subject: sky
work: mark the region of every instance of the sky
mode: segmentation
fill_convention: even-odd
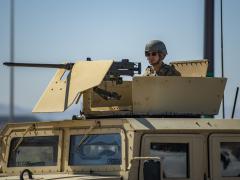
[[[53,63],[74,62],[77,60],[84,60],[88,57],[95,59],[113,59],[117,61],[128,58],[130,61],[141,62],[143,69],[148,65],[144,53],[144,48],[146,43],[151,40],[156,39],[162,40],[167,45],[168,55],[165,60],[166,63],[177,60],[192,60],[203,59],[204,4],[204,0],[102,0],[15,0],[15,62],[22,62],[45,63]],[[239,74],[240,61],[238,55],[240,51],[240,23],[239,19],[240,15],[240,0],[223,0],[224,44],[224,73],[228,80],[227,86],[225,91],[226,113],[226,117],[230,118],[236,88],[239,84]],[[55,69],[19,68],[15,68],[15,106],[25,109],[25,112],[31,114],[32,109],[55,72]],[[0,93],[0,105],[9,105],[9,69],[1,64],[10,59],[9,38],[10,23],[9,0],[0,0],[0,80],[1,84]],[[220,31],[220,0],[215,0],[215,76],[221,77]],[[237,104],[235,117],[240,119],[240,97]],[[6,115],[10,112],[6,111],[1,113]]]

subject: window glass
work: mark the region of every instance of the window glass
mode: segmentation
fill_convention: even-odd
[[[121,164],[121,138],[120,134],[108,134],[100,135],[94,134],[96,135],[89,135],[84,137],[84,135],[72,135],[70,138],[70,150],[69,165],[114,165]]]
[[[159,157],[162,159],[163,171],[163,177],[166,178],[189,178],[188,171],[188,145],[187,143],[151,143],[150,155]]]
[[[8,164],[8,167],[13,167],[44,166],[56,166],[57,162],[58,148],[58,136],[46,136],[42,137],[24,137],[21,143],[17,146],[17,145],[20,141],[21,138],[18,137],[11,140],[10,153]]]
[[[220,146],[221,150],[220,158],[221,160],[221,175],[224,177],[240,177],[240,142],[221,142]]]

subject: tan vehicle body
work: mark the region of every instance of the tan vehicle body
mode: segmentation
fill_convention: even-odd
[[[26,169],[31,170],[34,179],[105,179],[144,180],[145,161],[152,160],[159,161],[161,165],[160,172],[161,179],[176,180],[236,180],[240,178],[240,121],[231,119],[217,120],[210,118],[203,118],[207,115],[211,116],[218,113],[226,82],[226,78],[206,78],[207,61],[201,61],[183,62],[175,63],[177,69],[182,72],[184,77],[134,77],[132,81],[125,81],[121,84],[102,81],[108,69],[112,62],[102,62],[103,70],[99,67],[94,70],[98,71],[98,80],[91,79],[81,88],[70,82],[84,83],[84,78],[77,79],[79,76],[84,77],[89,73],[85,70],[78,72],[77,76],[70,77],[65,81],[60,79],[63,73],[58,70],[34,109],[37,112],[49,112],[64,111],[83,94],[83,111],[85,116],[80,120],[69,120],[29,123],[7,124],[1,132],[1,165],[2,171],[0,179],[18,179],[22,171]],[[28,138],[39,138],[57,139],[53,152],[54,165],[46,165],[42,162],[32,163],[27,162],[23,165],[16,165],[22,163],[17,157],[20,152],[19,148],[29,148],[32,144],[23,141]],[[113,91],[121,95],[121,100],[104,100],[92,91],[95,86],[101,87],[108,91]],[[118,146],[100,139],[97,143],[87,144],[89,137],[112,136],[119,137]],[[76,152],[80,154],[81,160],[74,159]],[[86,153],[92,155],[93,159],[87,159]],[[41,144],[34,144],[35,148],[41,148]],[[31,151],[26,158],[31,160]],[[100,150],[105,148],[105,152]]]
[[[77,120],[68,120],[52,122],[47,122],[15,124],[8,124],[3,131],[4,137],[2,137],[2,160],[1,162],[3,174],[1,176],[12,180],[12,175],[18,175],[26,168],[32,171],[35,178],[39,178],[50,179],[55,177],[66,178],[81,179],[81,175],[89,174],[89,179],[100,179],[104,178],[111,179],[133,179],[131,180],[143,179],[142,164],[144,160],[140,160],[135,157],[152,157],[149,152],[150,142],[173,143],[189,143],[189,149],[188,155],[189,161],[188,168],[189,178],[177,178],[182,180],[187,179],[200,180],[204,179],[204,175],[214,180],[226,179],[230,180],[239,178],[240,177],[222,178],[220,171],[220,142],[236,142],[240,143],[240,120],[234,120],[190,119],[140,118],[123,118],[121,119],[85,120],[81,121]],[[97,134],[120,133],[122,146],[122,162],[120,165],[76,166],[69,166],[68,162],[69,158],[70,135],[77,134],[86,134]],[[13,137],[17,137],[52,136],[56,135],[60,137],[58,147],[57,166],[31,167],[7,167],[8,157],[9,159],[10,143]],[[28,129],[34,125],[34,129]],[[104,176],[102,178],[98,176]],[[70,175],[75,174],[75,176]]]

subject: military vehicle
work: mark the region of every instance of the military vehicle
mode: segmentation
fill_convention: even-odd
[[[59,68],[33,110],[34,113],[63,112],[75,102],[84,101],[79,115],[74,115],[72,119],[56,121],[12,124],[7,124],[1,132],[1,179],[75,179],[150,180],[158,180],[162,179],[173,180],[240,180],[240,121],[231,119],[216,120],[211,118],[218,113],[227,79],[223,78],[206,77],[208,64],[207,60],[173,62],[172,65],[181,73],[182,77],[150,77],[134,76],[134,74],[140,74],[140,64],[135,64],[126,60],[119,62],[108,60],[88,61],[56,65],[46,64],[37,64],[5,63],[5,65],[16,66],[43,67]],[[130,80],[125,80],[122,76],[133,76]]]

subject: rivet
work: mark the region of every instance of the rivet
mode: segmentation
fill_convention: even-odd
[[[196,124],[197,125],[200,127],[200,125],[197,121]]]
[[[209,121],[207,124],[212,127],[212,126]]]

